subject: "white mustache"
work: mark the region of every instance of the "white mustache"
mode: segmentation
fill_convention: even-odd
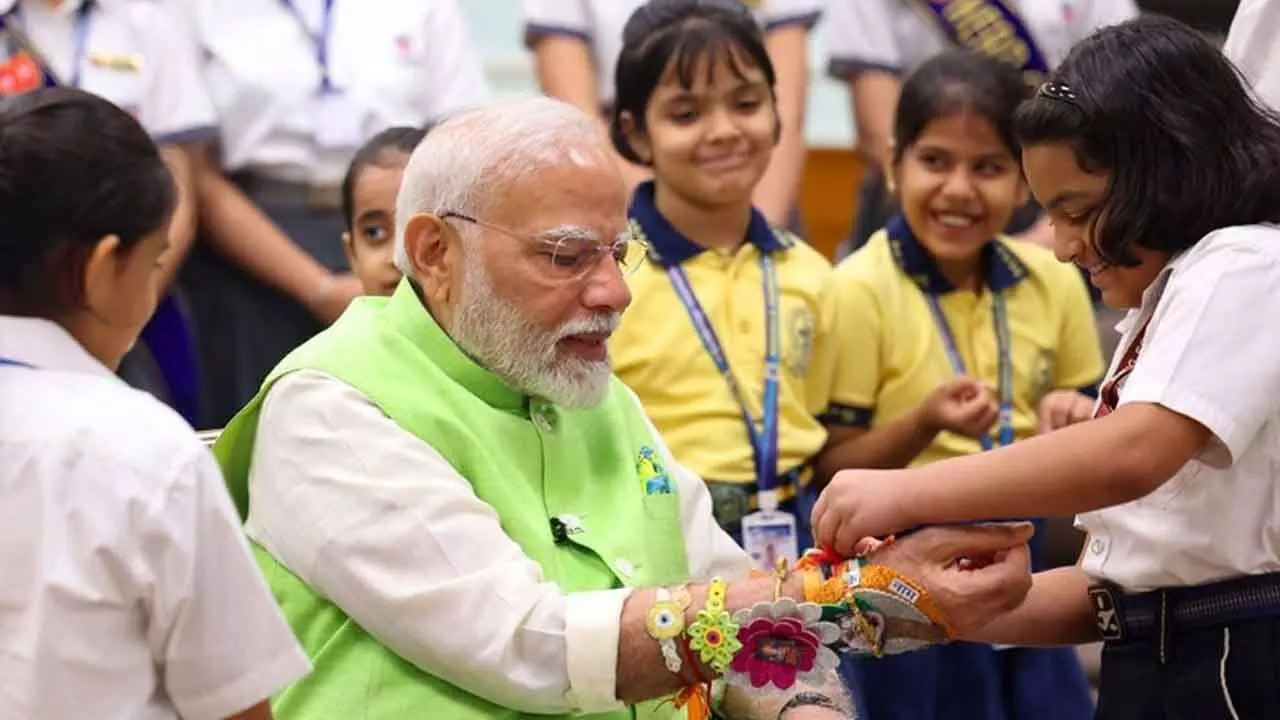
[[[566,337],[583,334],[601,334],[610,335],[616,331],[620,323],[620,313],[604,313],[572,320],[555,330],[555,342]]]

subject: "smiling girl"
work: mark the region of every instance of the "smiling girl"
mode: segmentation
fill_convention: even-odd
[[[827,434],[816,416],[825,410],[833,358],[826,340],[834,321],[829,293],[830,264],[792,234],[773,228],[752,202],[753,192],[769,164],[780,133],[774,71],[758,24],[744,4],[730,0],[651,0],[633,14],[625,29],[616,75],[617,100],[611,128],[615,147],[628,160],[651,168],[654,179],[637,187],[629,211],[633,233],[649,242],[651,258],[631,278],[633,301],[610,345],[616,372],[638,395],[676,457],[708,482],[720,524],[740,541],[743,517],[776,501],[782,511],[794,513],[797,493],[808,480],[810,459],[824,446]],[[799,547],[808,546],[803,521],[798,528]]]
[[[1028,91],[1018,72],[1000,62],[964,51],[951,51],[925,62],[905,81],[895,117],[893,157],[888,178],[904,211],[835,270],[840,346],[849,351],[836,369],[833,398],[855,424],[830,428],[834,450],[823,457],[822,470],[918,466],[1014,443],[1037,432],[1037,407],[1055,391],[1089,392],[1102,373],[1102,360],[1088,295],[1079,274],[1036,245],[1004,239],[999,233],[1029,197],[1012,131],[1013,114]],[[859,661],[868,716],[926,720],[937,718],[1088,718],[1093,711],[1082,672],[1071,651],[1008,649],[961,642],[947,647],[884,659]],[[1040,553],[1038,538],[1033,543],[1033,563]]]
[[[1258,105],[1231,64],[1200,34],[1174,21],[1152,18],[1105,29],[1076,47],[1035,98],[1019,110],[1016,125],[1032,190],[1055,221],[1057,257],[1085,268],[1109,305],[1129,309],[1122,339],[1092,419],[995,452],[905,471],[840,473],[820,500],[814,516],[820,538],[845,552],[862,539],[918,525],[1035,514],[1074,515],[1089,535],[1079,566],[1038,573],[1023,605],[982,632],[985,640],[1029,645],[1107,641],[1102,654],[1099,718],[1273,718],[1280,703],[1280,509],[1280,337],[1275,330],[1280,290],[1280,119]]]

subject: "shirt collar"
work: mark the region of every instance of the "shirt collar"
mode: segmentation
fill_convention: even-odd
[[[654,185],[651,180],[640,184],[634,191],[628,214],[633,235],[648,245],[651,259],[663,267],[677,266],[706,250],[692,241],[671,225],[659,211],[654,200]],[[745,239],[763,253],[769,253],[789,248],[792,242],[775,232],[761,213],[753,208]]]
[[[114,373],[92,356],[64,329],[52,321],[36,318],[0,315],[0,357],[40,369],[80,373],[115,378]]]
[[[894,260],[907,276],[925,292],[936,295],[948,293],[956,289],[952,283],[943,276],[939,267],[913,233],[902,215],[896,215],[886,226]],[[1027,267],[1007,244],[999,238],[993,238],[982,247],[980,261],[985,273],[984,281],[986,286],[993,291],[1004,291],[1018,284],[1029,274]]]
[[[1184,264],[1188,254],[1188,250],[1183,250],[1169,259],[1142,294],[1140,307],[1131,309],[1115,327],[1116,331],[1122,334],[1127,332],[1138,324],[1142,318],[1149,317],[1153,314],[1171,276],[1180,265]]]
[[[384,317],[392,330],[404,336],[453,380],[486,403],[496,408],[511,411],[527,409],[530,399],[508,386],[498,375],[483,367],[465,353],[437,322],[420,298],[411,281],[407,278],[402,280],[390,298],[359,298],[354,302],[375,303],[386,303]]]

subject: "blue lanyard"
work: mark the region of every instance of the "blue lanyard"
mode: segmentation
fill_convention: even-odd
[[[779,385],[781,360],[780,337],[779,289],[773,257],[763,252],[760,257],[766,318],[766,354],[762,414],[758,424],[729,365],[727,356],[706,314],[695,295],[685,273],[678,265],[670,267],[667,272],[677,294],[685,308],[703,345],[739,406],[753,451],[758,491],[770,491],[777,485]]]
[[[82,68],[86,54],[91,11],[95,0],[85,0],[77,10],[73,32],[73,57],[71,75],[65,84],[70,87],[80,88],[82,78]],[[28,38],[19,44],[42,66],[44,76],[43,83],[45,87],[58,87],[62,84],[47,64],[39,61],[40,55],[34,47],[24,47],[35,44]],[[0,31],[7,29],[10,22],[18,24],[22,21],[20,8],[16,6],[7,16],[0,17]]]
[[[336,0],[324,0],[324,8],[319,32],[312,32],[293,0],[281,0],[312,41],[321,77],[320,91],[324,94],[330,94],[337,91],[330,76],[329,51],[329,44],[331,35],[333,10]]]
[[[1012,379],[1011,336],[1004,293],[993,291],[992,312],[997,343],[1000,405],[999,412],[998,442],[1001,447],[1014,443],[1013,414],[1013,386]],[[926,297],[935,324],[941,337],[952,368],[957,375],[966,374],[966,368],[937,296],[926,292]],[[981,442],[983,451],[993,449],[992,437],[988,434],[982,437]]]

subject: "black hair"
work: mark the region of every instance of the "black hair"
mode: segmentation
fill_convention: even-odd
[[[155,144],[135,119],[112,103],[89,93],[70,88],[46,88],[0,100],[0,313],[48,317],[68,310],[81,302],[84,265],[93,249],[104,236],[118,235],[121,251],[131,250],[143,238],[167,225],[178,199],[173,179]]]
[[[631,117],[637,131],[645,131],[645,111],[653,93],[672,63],[677,80],[686,89],[692,87],[694,70],[699,58],[710,58],[709,72],[723,52],[731,70],[741,78],[745,70],[739,66],[739,55],[744,54],[749,63],[761,71],[775,100],[776,73],[764,44],[763,33],[757,21],[741,0],[649,0],[631,15],[623,30],[623,46],[618,57],[615,73],[615,99],[611,114],[610,132],[612,143],[621,156],[635,164],[648,164],[633,150],[620,120],[624,112]]]
[[[348,231],[353,230],[354,218],[354,185],[360,173],[368,166],[385,167],[409,156],[430,130],[432,125],[421,127],[392,126],[375,135],[357,150],[349,164],[341,184],[341,197],[344,226]]]
[[[1024,146],[1046,143],[1065,143],[1074,149],[1079,167],[1088,173],[1110,173],[1109,184],[1090,221],[1097,252],[1107,263],[1137,265],[1132,245],[1172,255],[1192,246],[1212,230],[1228,226],[1280,221],[1280,118],[1257,103],[1236,68],[1207,40],[1187,26],[1167,18],[1147,17],[1104,29],[1078,44],[1037,94],[1018,110],[1014,128]]]
[[[904,152],[917,141],[930,122],[940,118],[967,114],[987,120],[995,129],[1016,160],[1021,153],[1013,128],[1013,118],[1020,103],[1028,96],[1030,91],[1018,70],[1008,63],[972,51],[958,49],[944,52],[924,62],[904,80],[894,118],[894,163],[901,160]]]

